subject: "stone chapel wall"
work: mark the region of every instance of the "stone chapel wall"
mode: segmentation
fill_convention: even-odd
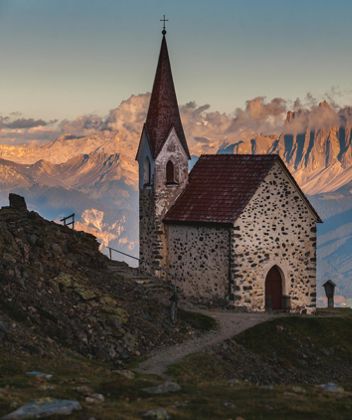
[[[185,295],[206,299],[227,298],[229,291],[229,271],[230,229],[218,226],[203,226],[176,224],[167,225],[167,232],[169,247],[169,265]]]
[[[165,234],[165,227],[162,221],[165,214],[185,187],[188,180],[188,158],[177,136],[175,130],[171,130],[170,134],[158,156],[152,163],[152,176],[151,185],[146,187],[141,186],[139,203],[140,207],[140,219],[139,223],[140,235],[140,268],[146,272],[163,276],[162,268],[166,268],[167,252],[167,246]],[[175,172],[175,184],[166,184],[166,166],[169,160],[173,161]],[[139,164],[141,169],[145,158],[142,152],[139,158]],[[140,178],[144,175],[140,172]]]
[[[267,273],[273,265],[277,265],[281,270],[285,279],[283,293],[291,296],[291,305],[293,309],[302,306],[315,307],[316,299],[316,226],[314,217],[292,183],[282,169],[279,163],[276,163],[250,201],[245,210],[235,223],[233,230],[233,250],[232,283],[235,305],[245,307],[252,310],[265,310],[265,279]]]

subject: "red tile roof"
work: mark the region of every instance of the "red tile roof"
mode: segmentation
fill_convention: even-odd
[[[154,158],[158,155],[173,126],[188,156],[190,156],[182,124],[180,116],[176,94],[172,74],[167,45],[165,36],[163,36],[156,73],[153,86],[147,117],[144,129],[146,130],[149,142],[152,152]]]
[[[202,155],[189,175],[189,182],[184,191],[167,213],[164,219],[165,222],[186,222],[232,224],[242,212],[257,189],[275,163],[279,161],[297,187],[303,199],[307,202],[319,221],[319,217],[295,182],[284,164],[278,155]]]

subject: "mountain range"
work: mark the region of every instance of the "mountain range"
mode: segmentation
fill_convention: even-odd
[[[22,127],[0,128],[0,137],[4,144],[0,144],[0,198],[3,203],[7,202],[7,193],[12,191],[26,196],[29,207],[56,221],[74,211],[77,216],[77,228],[85,230],[96,235],[102,243],[102,249],[109,245],[134,255],[138,254],[138,210],[137,167],[134,159],[149,100],[149,94],[131,96],[104,118],[96,116],[85,116],[73,121],[66,121],[45,126],[42,119],[40,127]],[[318,268],[319,286],[329,277],[337,283],[340,304],[352,298],[352,201],[352,112],[349,107],[339,108],[325,101],[307,106],[298,103],[294,104],[294,111],[290,111],[286,102],[278,97],[267,103],[264,98],[255,98],[246,104],[246,108],[236,110],[232,115],[211,111],[209,106],[198,107],[193,101],[181,107],[181,115],[192,156],[191,167],[201,153],[250,153],[257,154],[278,153],[282,158],[325,222],[318,228]],[[320,286],[317,294],[323,296]]]

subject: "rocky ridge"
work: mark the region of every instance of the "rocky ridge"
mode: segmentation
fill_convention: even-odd
[[[189,322],[180,320],[176,326],[171,323],[167,303],[171,292],[165,283],[157,282],[151,287],[152,279],[140,278],[137,272],[123,263],[112,262],[97,250],[99,245],[94,236],[45,220],[35,212],[27,210],[24,203],[14,195],[11,200],[11,205],[0,210],[0,283],[1,287],[0,302],[0,346],[11,352],[22,352],[44,356],[50,353],[59,354],[62,346],[92,358],[108,361],[118,366],[144,354],[157,346],[175,343],[197,333]]]

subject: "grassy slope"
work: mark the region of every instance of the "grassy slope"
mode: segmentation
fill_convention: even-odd
[[[14,410],[27,402],[44,398],[74,399],[79,401],[84,409],[70,416],[70,418],[85,419],[92,417],[99,419],[132,419],[139,418],[145,412],[156,407],[165,405],[166,401],[176,405],[184,399],[184,392],[170,397],[151,397],[142,391],[143,388],[161,383],[160,379],[150,376],[136,375],[135,380],[128,379],[115,372],[112,365],[104,362],[91,360],[81,355],[63,347],[50,349],[45,355],[35,352],[30,354],[27,348],[19,349],[15,352],[9,351],[9,347],[0,346],[0,417]],[[201,314],[179,310],[179,321],[187,324],[196,330],[205,333],[216,328],[216,320]],[[85,395],[76,388],[88,386],[92,389],[91,393],[102,393],[105,397],[104,403],[95,405],[85,402]],[[38,371],[53,375],[53,379],[47,380],[28,377],[25,372]],[[137,363],[136,359],[130,366],[131,370]],[[27,340],[27,336],[22,336],[24,344]]]
[[[352,329],[352,310],[341,310],[334,313],[316,317],[303,317],[295,316],[275,319],[269,322],[260,324],[221,344],[212,351],[189,356],[182,363],[171,368],[171,372],[180,376],[185,380],[224,379],[236,378],[262,384],[281,383],[319,383],[333,381],[352,383],[352,341],[350,333]]]
[[[179,382],[201,395],[201,399],[193,407],[195,418],[229,418],[240,415],[245,418],[266,418],[270,419],[295,418],[324,418],[339,419],[350,418],[352,406],[352,341],[350,333],[352,329],[352,311],[348,310],[321,314],[325,317],[294,317],[280,318],[254,327],[242,333],[234,339],[229,340],[211,351],[192,355],[170,368],[170,372]],[[346,392],[336,394],[325,392],[317,385],[328,382],[343,383]],[[234,407],[229,404],[224,403],[227,399]],[[203,408],[199,405],[203,399]]]
[[[219,358],[216,352],[198,354],[189,357],[171,369],[173,375],[182,386],[182,391],[174,394],[157,396],[150,396],[144,393],[142,388],[161,382],[159,378],[137,375],[136,379],[130,380],[112,372],[108,365],[91,361],[68,351],[63,351],[60,359],[25,355],[10,355],[0,351],[0,415],[5,414],[31,399],[49,397],[78,399],[84,409],[70,418],[85,419],[92,417],[99,419],[138,419],[147,410],[158,407],[164,407],[174,419],[236,419],[239,415],[245,419],[315,419],[319,418],[336,419],[349,419],[352,408],[352,383],[344,383],[345,392],[340,394],[328,393],[313,385],[288,385],[260,386],[244,381],[235,381],[229,383],[226,371],[234,360]],[[237,339],[252,352],[256,350],[258,358],[270,356],[272,349],[280,349],[277,360],[294,362],[296,355],[289,347],[289,340],[310,341],[317,345],[320,343],[331,350],[331,338],[343,349],[345,355],[352,354],[350,335],[352,318],[347,314],[341,317],[319,319],[305,318],[284,318],[257,326],[241,334]],[[86,403],[82,394],[76,388],[83,385],[88,385],[96,392],[104,394],[106,399],[103,404],[91,405]],[[25,376],[25,371],[40,370],[54,375],[51,381],[41,381]],[[330,363],[335,364],[336,354],[331,354]]]

